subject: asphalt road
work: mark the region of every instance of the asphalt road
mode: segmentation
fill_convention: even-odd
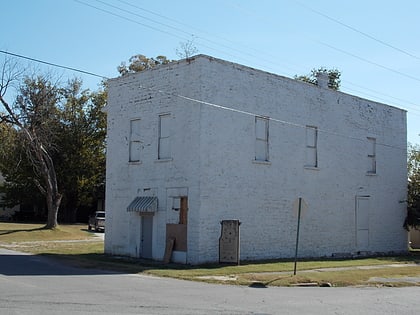
[[[111,273],[98,270],[80,269],[63,265],[51,259],[0,249],[0,314],[175,314],[252,314],[256,315],[271,314],[420,314],[420,287],[394,288],[280,288],[276,287],[258,288],[224,285],[216,285],[139,275]]]

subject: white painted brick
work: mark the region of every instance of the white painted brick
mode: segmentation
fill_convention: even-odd
[[[405,251],[407,247],[407,234],[402,226],[405,215],[405,204],[398,202],[406,198],[406,112],[393,107],[205,56],[200,56],[189,62],[182,61],[155,69],[111,80],[109,84],[107,170],[107,219],[105,249],[110,254],[139,256],[141,232],[140,216],[126,211],[128,204],[146,187],[156,187],[160,210],[154,215],[153,238],[153,258],[162,260],[165,247],[165,224],[173,221],[173,214],[166,204],[168,188],[187,187],[189,202],[187,262],[194,264],[218,260],[218,245],[222,219],[239,219],[241,223],[241,259],[261,259],[294,256],[297,220],[292,211],[292,205],[296,198],[303,197],[309,208],[302,219],[299,252],[301,256],[329,256],[335,253],[356,253],[355,201],[356,195],[370,195],[369,252]],[[270,116],[269,139],[270,164],[254,163],[254,115]],[[158,118],[159,113],[171,113],[173,128],[171,136],[172,161],[157,162]],[[128,164],[129,121],[134,118],[141,118],[143,143],[141,163]],[[305,169],[305,125],[318,126],[318,170]],[[366,137],[376,137],[377,176],[366,176],[368,143]],[[195,99],[203,102],[191,101],[176,95]]]

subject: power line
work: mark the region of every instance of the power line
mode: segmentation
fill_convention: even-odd
[[[375,62],[371,61],[367,59],[333,46],[329,44],[315,40],[317,42],[331,49],[335,50],[353,57],[362,61],[376,66],[392,72],[403,76],[410,79],[415,80],[420,82],[420,79],[410,75]],[[107,10],[105,10],[78,0],[73,0],[90,7],[104,12],[124,19],[135,23],[169,35],[179,37],[179,36],[152,26],[136,21],[112,12]],[[121,8],[120,7],[105,3],[106,2],[99,0],[95,0],[98,2],[111,7],[122,11],[148,20],[153,22],[173,29],[184,33],[189,34],[189,33],[179,29],[163,23],[158,22],[154,20]],[[119,0],[121,2],[136,8],[164,18],[164,16],[131,4],[125,1]],[[228,55],[238,58],[237,56],[221,51],[205,45],[201,45],[212,50],[221,52]],[[245,54],[255,57],[254,55],[241,51],[243,50],[232,49],[240,53]],[[207,40],[212,43],[217,45],[221,45],[220,44]],[[226,48],[231,49],[230,47],[223,45]],[[167,18],[165,19],[177,21],[172,19]],[[181,23],[185,26],[187,24]],[[273,65],[272,61],[269,62]],[[205,40],[207,39],[201,38]]]
[[[231,44],[235,46],[241,46],[247,49],[251,49],[256,52],[265,54],[269,56],[266,51],[262,51],[242,44],[223,37],[216,34],[212,34],[207,31],[203,30],[169,17],[163,15],[147,9],[141,7],[123,0],[118,0],[119,2],[131,7],[148,13],[158,17],[172,22],[183,26],[201,33],[206,34],[211,36],[222,40]],[[197,38],[216,45],[256,58],[261,58],[261,57],[233,47],[225,45],[196,34],[190,34]],[[156,23],[162,24],[162,23],[146,18],[144,18],[152,21]],[[135,13],[130,12],[128,13],[136,15]],[[269,57],[278,58],[272,55]],[[274,64],[273,63],[270,59],[270,63]],[[170,27],[166,24],[163,25]],[[99,0],[95,1],[103,2]],[[174,29],[179,29],[178,27]],[[123,9],[117,8],[121,10]]]
[[[183,33],[187,35],[194,35],[190,33],[179,28],[174,27],[170,25],[160,22],[154,20],[145,16],[126,10],[122,8],[105,2],[106,1],[96,0],[98,2],[102,4],[121,11],[125,13],[127,13],[146,20],[168,28],[170,28],[181,33]],[[79,1],[75,1],[80,3],[82,3]]]
[[[160,22],[142,15],[138,14],[114,5],[105,2],[100,0],[95,0],[98,2],[102,4],[121,11],[125,13],[130,14],[143,19],[162,26],[172,29],[175,31],[191,36],[222,47],[227,48],[231,50],[246,54],[253,57],[257,56],[242,51],[216,42],[194,34],[183,30],[177,27],[172,26],[168,24]],[[138,6],[132,5],[127,2],[123,1],[119,1],[121,2],[139,9],[143,9],[139,7]],[[203,45],[203,46],[213,50],[215,50],[214,48]],[[103,10],[104,12],[112,14],[109,11]],[[77,2],[82,3],[81,1],[75,0]],[[98,9],[100,9],[92,6],[91,7]],[[122,16],[117,15],[117,16],[122,17]],[[150,12],[152,11],[147,11]]]
[[[45,61],[30,57],[25,56],[10,52],[2,50],[0,50],[0,53],[20,58],[47,65],[64,69],[92,76],[98,77],[104,79],[108,79],[107,77],[90,72],[67,66],[60,65],[58,64]]]
[[[376,66],[386,70],[413,80],[418,81],[420,82],[420,78],[415,77],[413,76],[383,65],[376,62],[371,61],[363,57],[361,57],[355,54],[342,49],[336,47],[330,44],[320,41],[309,36],[304,34],[306,37],[315,42],[334,50],[348,55],[352,57],[362,61]],[[247,9],[242,6],[238,4],[236,6],[243,10]],[[256,16],[256,15],[254,11],[252,11],[248,13],[249,15]],[[266,21],[267,19],[260,16],[257,16],[260,20]],[[299,3],[299,1],[291,0],[298,3]]]
[[[178,38],[185,41],[188,41],[188,39],[184,37],[182,37],[178,35],[158,28],[132,19],[105,9],[100,8],[96,6],[89,4],[79,0],[73,0],[76,2],[81,4],[103,12],[120,18],[125,20],[145,27],[153,30],[159,32]],[[236,56],[231,54],[203,44],[201,44],[201,46],[220,53],[234,57],[238,57]],[[131,14],[134,14],[130,12],[119,8],[118,9],[123,11],[125,11]],[[110,5],[108,6],[114,7],[116,6]],[[97,0],[98,2],[102,2],[103,3],[102,1]],[[156,23],[160,23],[158,22],[153,22]],[[107,5],[109,4],[104,3]]]
[[[318,41],[320,44],[340,52],[365,62],[371,64],[389,71],[413,80],[420,82],[420,78],[415,77],[410,75],[394,69],[375,62],[369,60],[365,58],[361,57],[357,55],[338,48],[328,44],[327,43]]]
[[[176,37],[180,39],[184,40],[186,39],[177,35],[160,29],[146,24],[140,22],[121,15],[110,11],[105,9],[100,8],[96,6],[89,4],[79,0],[73,0],[76,2],[103,12],[120,18],[133,23],[137,24],[156,31],[159,32],[164,33],[168,35]]]
[[[327,15],[317,10],[316,10],[309,6],[302,3],[302,2],[295,0],[291,0],[303,7],[331,21],[364,36],[365,37],[377,42],[394,50],[404,54],[415,59],[420,60],[420,57],[406,51],[388,43],[358,29]]]

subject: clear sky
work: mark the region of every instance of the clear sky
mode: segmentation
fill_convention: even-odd
[[[408,141],[420,144],[420,0],[355,0],[349,1],[327,0],[204,0],[200,1],[184,0],[35,0],[0,0],[1,7],[0,22],[2,33],[0,37],[0,50],[91,72],[106,77],[118,77],[117,66],[132,55],[141,54],[151,57],[164,55],[171,59],[179,59],[176,52],[181,43],[193,40],[198,52],[289,77],[310,73],[310,69],[322,67],[337,68],[342,72],[341,91],[406,109],[408,120]],[[97,89],[99,78],[69,71],[47,67],[65,77],[79,77],[83,79],[86,88]]]

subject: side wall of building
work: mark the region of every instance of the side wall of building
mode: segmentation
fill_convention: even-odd
[[[289,257],[294,256],[297,224],[297,217],[293,204],[301,196],[307,205],[300,223],[300,237],[299,256],[312,256],[354,254],[368,252],[381,252],[404,251],[407,247],[407,234],[402,227],[405,215],[405,207],[406,185],[406,113],[398,109],[326,89],[225,62],[199,59],[202,76],[202,100],[214,105],[203,106],[201,114],[200,134],[201,186],[200,229],[201,233],[199,262],[217,260],[220,231],[220,221],[226,219],[239,219],[241,236],[240,245],[241,259],[255,259]],[[256,139],[255,116],[269,117],[268,148],[268,161],[255,161]],[[317,167],[307,167],[308,141],[307,126],[317,127]],[[372,172],[372,159],[376,161],[376,172]]]

